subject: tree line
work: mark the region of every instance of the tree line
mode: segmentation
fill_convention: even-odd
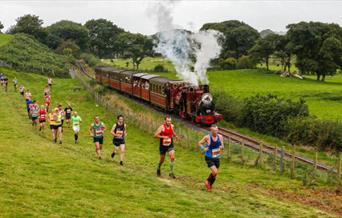
[[[301,22],[294,24],[288,24],[286,34],[277,34],[269,30],[260,32],[243,22],[235,20],[230,20],[217,23],[207,23],[202,26],[201,30],[213,29],[222,32],[223,37],[220,39],[222,46],[222,51],[220,57],[212,62],[214,65],[224,69],[241,68],[251,68],[255,67],[257,63],[265,63],[267,70],[269,70],[269,62],[272,57],[279,59],[283,71],[291,71],[291,66],[295,65],[298,69],[300,74],[317,74],[317,80],[324,80],[326,75],[334,75],[342,65],[342,28],[337,24],[332,24],[317,22]],[[158,55],[153,52],[153,42],[154,36],[147,36],[137,33],[131,33],[119,27],[112,22],[105,19],[94,19],[87,21],[84,25],[71,21],[63,20],[43,28],[43,22],[38,16],[32,15],[25,15],[16,19],[16,24],[10,28],[7,32],[11,34],[20,33],[25,33],[33,36],[38,40],[61,54],[77,56],[86,53],[88,56],[92,54],[100,58],[131,58],[134,66],[137,70],[144,57]],[[4,27],[0,22],[0,31]]]

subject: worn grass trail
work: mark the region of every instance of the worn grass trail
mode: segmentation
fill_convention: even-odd
[[[77,81],[69,79],[56,79],[53,89],[53,104],[71,102],[83,119],[79,144],[73,144],[72,130],[65,127],[65,135],[62,146],[51,143],[49,130],[42,134],[32,128],[26,114],[24,101],[18,93],[13,93],[11,85],[9,93],[0,92],[0,217],[68,217],[72,216],[83,217],[185,217],[298,217],[333,216],[311,206],[286,200],[279,200],[277,196],[265,193],[259,187],[274,187],[286,189],[301,189],[300,182],[288,179],[265,171],[222,162],[222,168],[213,192],[209,193],[203,190],[203,182],[208,174],[208,169],[199,153],[183,148],[177,143],[175,172],[178,177],[175,181],[167,178],[168,162],[163,166],[163,178],[155,177],[155,169],[158,158],[158,144],[151,134],[132,126],[128,126],[127,149],[125,166],[120,168],[117,159],[113,160],[109,157],[112,149],[111,138],[108,130],[105,136],[103,160],[99,161],[95,159],[94,146],[86,130],[95,114],[99,114],[109,129],[114,122],[114,115],[108,112],[104,108],[96,106],[84,89],[79,92],[72,91],[75,86],[79,86]],[[4,70],[11,79],[15,75],[26,87],[31,89],[34,97],[40,101],[46,78],[38,75],[20,73]]]

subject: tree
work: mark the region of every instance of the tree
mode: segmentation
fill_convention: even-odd
[[[278,39],[276,43],[275,53],[273,54],[277,57],[280,58],[283,71],[287,71],[291,72],[291,62],[293,46],[291,42],[290,44],[288,37],[285,35],[278,35]]]
[[[83,50],[87,49],[89,41],[88,30],[87,28],[78,23],[72,22],[73,21],[62,20],[46,28],[47,32],[47,36],[46,43],[49,47],[55,49],[64,41],[71,40],[82,50]]]
[[[288,25],[288,31],[287,35],[292,47],[293,51],[297,58],[296,65],[302,74],[309,73],[315,73],[317,76],[317,80],[321,80],[324,81],[326,75],[332,75],[336,73],[336,70],[342,66],[342,28],[336,24],[329,24],[318,22],[300,22],[300,23]]]
[[[0,21],[0,33],[2,33],[2,28],[3,30],[4,26]]]
[[[27,14],[29,15],[25,15],[16,19],[16,24],[10,28],[9,33],[14,34],[19,33],[23,33],[28,34],[33,36],[40,41],[42,41],[45,39],[46,35],[46,34],[42,26],[43,24],[43,20],[40,19],[39,16],[33,15]]]
[[[145,57],[152,54],[153,52],[152,47],[153,49],[153,43],[152,39],[145,36],[141,34],[135,34],[127,32],[123,32],[125,33],[120,34],[118,38],[118,42],[122,43],[120,52],[121,51],[124,56],[132,59],[133,66],[138,70],[140,64],[144,57]]]
[[[118,52],[118,45],[116,42],[117,37],[120,33],[124,32],[124,30],[118,27],[112,23],[112,22],[105,19],[99,19],[95,20],[93,19],[86,22],[85,27],[88,29],[89,33],[89,50],[100,57],[111,57]]]
[[[69,39],[70,40],[62,41],[61,43],[56,50],[56,52],[60,54],[76,56],[80,49],[78,45],[73,41]]]
[[[237,59],[238,58],[243,55],[247,55],[249,50],[252,48],[258,38],[260,37],[258,31],[246,24],[242,22],[235,20],[229,20],[231,21],[226,21],[219,23],[207,23],[202,26],[201,30],[205,30],[212,29],[222,32],[224,36],[221,40],[222,40],[222,47],[221,58],[233,57]]]
[[[259,38],[256,43],[251,49],[249,52],[251,56],[258,60],[262,60],[265,61],[267,71],[268,69],[269,71],[269,59],[270,57],[275,51],[278,39],[278,35],[276,34],[269,34],[263,38]]]

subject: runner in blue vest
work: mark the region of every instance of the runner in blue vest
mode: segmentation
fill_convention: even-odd
[[[218,129],[217,125],[212,125],[210,129],[211,133],[205,136],[198,143],[199,147],[200,145],[201,150],[205,152],[205,160],[207,164],[211,171],[211,173],[205,182],[205,185],[208,191],[210,191],[216,179],[216,178],[220,164],[220,156],[221,152],[224,148],[224,143],[222,135],[218,134]]]

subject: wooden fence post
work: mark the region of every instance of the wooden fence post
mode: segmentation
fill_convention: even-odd
[[[273,163],[273,170],[276,171],[277,169],[277,151],[278,149],[276,144],[274,149],[273,156],[274,156]]]
[[[280,164],[280,171],[281,175],[283,175],[285,167],[284,158],[285,154],[284,150],[284,146],[282,146],[281,149]]]
[[[294,179],[295,175],[295,147],[294,143],[292,147],[292,151],[291,160],[292,160],[291,163],[291,178]]]

